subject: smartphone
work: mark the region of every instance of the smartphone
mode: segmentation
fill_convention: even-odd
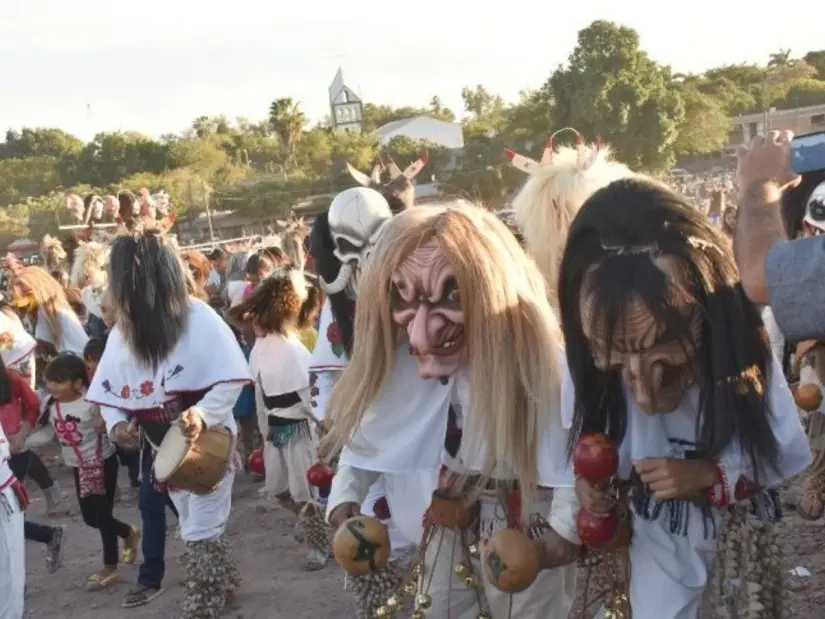
[[[825,170],[825,131],[797,136],[792,140],[790,148],[791,163],[792,171],[797,174],[802,174],[816,171]]]

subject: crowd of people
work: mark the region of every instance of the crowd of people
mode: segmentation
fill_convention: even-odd
[[[815,519],[825,506],[825,468],[814,441],[823,400],[822,239],[815,239],[825,227],[825,172],[798,177],[789,172],[789,134],[773,132],[739,153],[738,210],[732,222],[697,209],[684,194],[630,170],[598,142],[555,148],[551,140],[540,162],[509,151],[511,162],[529,176],[506,219],[468,202],[416,206],[413,181],[426,162],[378,167],[369,175],[350,169],[358,185],[339,193],[308,229],[293,221],[290,233],[268,247],[182,251],[168,234],[170,215],[149,211],[147,194],[117,196],[120,223],[116,232],[82,241],[69,255],[68,281],[8,258],[9,288],[0,313],[0,619],[22,619],[25,605],[24,539],[46,544],[48,570],[59,569],[65,530],[26,519],[26,475],[42,489],[52,512],[60,507],[61,491],[27,441],[33,432],[53,431],[72,474],[83,522],[100,531],[103,567],[87,578],[88,591],[104,590],[120,578],[119,564],[141,561],[138,580],[122,602],[126,608],[148,604],[162,591],[168,509],[174,512],[186,547],[183,619],[216,619],[233,601],[242,583],[226,533],[235,476],[244,469],[263,478],[262,494],[295,514],[295,542],[306,546],[306,570],[324,569],[333,555],[344,569],[359,619],[398,616],[468,619],[563,619],[571,615],[580,567],[585,568],[585,615],[642,619],[773,618],[789,616],[783,563],[774,528],[781,516],[780,486],[812,465],[799,511]],[[115,496],[120,463],[139,492],[140,524],[117,518]],[[87,223],[106,200],[92,197],[69,203]]]

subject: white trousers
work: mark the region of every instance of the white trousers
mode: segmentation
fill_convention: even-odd
[[[567,619],[574,601],[576,588],[576,564],[541,571],[532,585],[521,593],[510,595],[497,589],[485,579],[481,559],[473,559],[473,571],[476,582],[482,584],[492,619]],[[428,593],[432,599],[432,609],[428,614],[434,617],[449,617],[453,619],[475,619],[481,610],[478,606],[476,593],[467,587],[463,580],[455,575],[454,564],[463,562],[457,535],[450,530],[440,529],[428,546],[425,558],[425,571],[433,576]],[[544,516],[560,534],[567,535],[565,517],[560,517],[569,511],[572,491],[565,489],[556,489],[552,507],[549,499],[528,507],[529,511]],[[482,495],[480,520],[482,541],[478,549],[483,551],[484,542],[491,533],[507,526],[505,512],[497,508],[494,499],[487,495]]]
[[[25,566],[24,515],[18,508],[17,500],[12,491],[7,489],[3,494],[5,501],[11,505],[14,511],[10,514],[6,513],[6,505],[0,505],[0,537],[0,619],[22,619],[24,610]]]
[[[313,499],[306,476],[306,472],[316,460],[316,451],[312,439],[303,434],[297,434],[289,443],[282,447],[275,447],[269,442],[265,441],[264,454],[266,474],[265,487],[266,494],[274,496],[288,492],[293,500],[298,503],[306,503]]]
[[[169,495],[178,510],[180,517],[181,538],[185,541],[199,541],[217,538],[224,533],[231,509],[232,499],[232,488],[235,475],[234,471],[229,470],[215,491],[206,495],[198,495],[190,491],[180,490],[171,491]]]

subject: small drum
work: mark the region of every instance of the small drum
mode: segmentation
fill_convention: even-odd
[[[225,474],[230,461],[233,438],[230,430],[219,426],[205,429],[194,443],[184,436],[179,425],[173,423],[155,455],[154,470],[157,481],[181,488],[200,495],[211,493],[219,485]]]

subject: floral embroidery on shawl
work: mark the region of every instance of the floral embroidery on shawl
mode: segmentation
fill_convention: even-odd
[[[146,380],[142,382],[136,387],[125,384],[118,389],[114,388],[111,382],[107,379],[102,382],[101,385],[106,393],[115,397],[121,400],[130,401],[138,401],[150,396],[155,392],[154,380]],[[179,364],[165,373],[164,381],[172,379],[181,374],[185,368]]]

